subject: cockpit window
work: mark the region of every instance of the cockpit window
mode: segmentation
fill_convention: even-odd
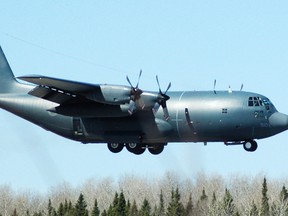
[[[266,110],[270,110],[270,102],[269,101],[264,99],[263,102],[265,106]]]
[[[270,110],[270,106],[271,104],[269,100],[267,99],[263,99],[260,97],[249,97],[248,102],[248,106],[250,107],[254,107],[265,106],[266,110],[270,111],[268,110]]]
[[[249,97],[248,104],[248,106],[263,106],[263,103],[261,98],[259,97]]]

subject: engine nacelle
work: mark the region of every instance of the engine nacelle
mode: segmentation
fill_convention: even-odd
[[[131,95],[131,88],[127,86],[119,85],[111,85],[103,84],[105,85],[100,85],[100,91],[88,93],[89,94],[85,94],[85,97],[93,101],[99,102],[101,103],[115,105],[119,105],[127,103],[129,103]]]

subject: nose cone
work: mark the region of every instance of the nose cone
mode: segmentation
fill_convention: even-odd
[[[283,130],[284,130],[288,129],[288,116],[282,113],[276,112],[272,114],[269,118],[269,122],[272,128]]]

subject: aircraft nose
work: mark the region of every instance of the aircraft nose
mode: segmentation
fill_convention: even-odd
[[[287,130],[288,126],[288,116],[285,114],[277,112],[273,113],[269,118],[269,121],[270,125],[274,128],[284,128],[282,129],[286,128]]]

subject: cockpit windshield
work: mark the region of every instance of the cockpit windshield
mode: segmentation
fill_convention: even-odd
[[[248,106],[250,107],[254,107],[265,106],[266,110],[268,110],[268,112],[271,108],[271,101],[270,103],[269,99],[263,99],[260,97],[249,97],[248,102]]]

